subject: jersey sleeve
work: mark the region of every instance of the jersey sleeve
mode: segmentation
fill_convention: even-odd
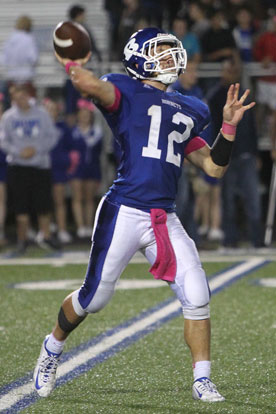
[[[195,107],[196,111],[196,118],[197,122],[195,126],[195,135],[201,136],[204,130],[206,129],[210,122],[211,117],[210,116],[210,111],[208,106],[204,102],[199,99],[195,98],[196,99],[196,103]]]
[[[185,150],[185,156],[192,152],[197,150],[205,146],[208,142],[206,138],[209,137],[210,132],[210,122],[211,118],[209,109],[207,105],[203,102],[197,98],[198,103],[197,108],[198,112],[197,121],[198,121],[195,127],[195,135],[190,141],[187,146]]]
[[[133,96],[134,90],[135,92],[136,85],[131,78],[125,75],[117,74],[108,74],[101,77],[101,80],[110,82],[114,85],[116,98],[114,99],[121,99],[119,100],[129,101]],[[115,109],[114,111],[112,107],[106,108],[99,108],[103,111],[112,112],[110,113],[115,112],[119,109],[119,105],[115,105]]]
[[[0,149],[2,150],[7,154],[16,156],[20,153],[21,149],[19,146],[14,144],[11,132],[11,120],[10,109],[3,114],[0,124]]]
[[[120,100],[119,105],[117,105],[113,108],[105,108],[95,102],[99,109],[102,113],[112,131],[115,138],[120,142],[120,136],[122,136],[125,130],[128,126],[129,118],[130,114],[130,110],[135,92],[137,86],[136,81],[125,75],[117,74],[107,74],[102,77],[101,80],[111,82],[120,94]],[[116,95],[118,96],[118,92]]]

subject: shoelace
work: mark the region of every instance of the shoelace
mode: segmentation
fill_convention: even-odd
[[[217,391],[216,386],[209,381],[208,380],[203,380],[198,386],[198,390],[199,388],[200,392],[208,392],[217,393]]]
[[[47,383],[51,377],[51,374],[55,374],[58,364],[59,359],[53,356],[47,356],[41,363],[40,367],[40,371],[43,375],[42,381],[45,383]]]

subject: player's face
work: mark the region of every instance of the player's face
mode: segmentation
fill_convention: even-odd
[[[171,54],[166,55],[160,59],[160,63],[161,69],[166,69],[174,66],[174,62]],[[156,50],[157,54],[163,53],[164,52],[172,47],[171,45],[167,44],[159,44],[158,46],[157,44]]]

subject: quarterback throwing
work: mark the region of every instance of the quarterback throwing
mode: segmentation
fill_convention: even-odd
[[[242,118],[245,111],[253,107],[255,102],[244,105],[249,89],[238,99],[239,83],[230,86],[223,112],[223,125],[214,144],[211,149],[200,136],[202,131],[209,122],[209,111],[207,106],[195,97],[184,96],[177,92],[166,92],[168,85],[174,82],[186,66],[186,53],[180,41],[174,36],[156,28],[146,28],[133,34],[125,46],[123,62],[128,75],[108,74],[99,79],[90,71],[82,67],[89,59],[90,53],[83,59],[74,62],[56,55],[60,63],[64,65],[75,87],[85,96],[91,98],[101,111],[121,148],[121,159],[117,177],[109,190],[99,203],[92,235],[91,253],[83,285],[64,299],[59,311],[53,331],[44,339],[34,375],[35,388],[40,396],[47,397],[54,388],[56,371],[66,338],[89,314],[98,312],[111,300],[116,282],[134,254],[139,250],[144,254],[150,265],[150,271],[156,278],[164,280],[173,291],[181,304],[184,318],[184,339],[191,352],[194,380],[192,384],[192,397],[209,403],[225,400],[211,380],[209,285],[194,242],[190,239],[175,213],[175,197],[184,157],[212,177],[222,177],[230,160],[237,125]],[[95,317],[91,323],[96,323]]]

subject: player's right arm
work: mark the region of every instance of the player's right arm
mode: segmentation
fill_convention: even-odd
[[[99,79],[90,71],[78,66],[70,67],[69,72],[70,78],[73,84],[81,93],[94,99],[103,107],[111,107],[114,103],[116,97],[114,85],[108,81],[104,81]]]
[[[88,54],[86,58],[74,61],[77,66],[70,66],[68,70],[70,78],[74,86],[77,89],[85,96],[88,96],[96,100],[101,106],[105,107],[110,107],[114,104],[116,97],[115,89],[113,84],[108,81],[104,81],[95,76],[92,71],[84,69],[82,66],[89,60],[91,54]],[[55,54],[57,59],[62,65],[66,67],[70,60],[65,58],[61,58],[56,52]]]

